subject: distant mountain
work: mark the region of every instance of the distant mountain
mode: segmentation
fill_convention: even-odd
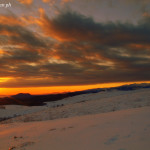
[[[45,105],[45,102],[55,101],[63,99],[67,97],[76,96],[76,95],[92,93],[96,93],[104,91],[118,90],[125,91],[140,89],[145,88],[150,88],[150,84],[143,83],[141,84],[137,84],[125,85],[117,87],[109,88],[103,88],[91,89],[80,91],[66,93],[58,94],[40,95],[31,95],[28,93],[20,93],[16,95],[9,97],[0,98],[0,105],[19,105],[34,106]]]
[[[81,92],[85,94],[90,93],[96,93],[101,92],[107,90],[104,88],[98,88],[94,89],[90,89],[82,91]]]
[[[124,85],[116,87],[108,88],[102,88],[90,89],[82,91],[79,91],[86,94],[87,93],[95,93],[105,91],[117,90],[126,91],[139,89],[146,88],[150,88],[150,84],[148,83],[143,83],[139,84],[136,84]]]
[[[24,99],[33,97],[31,94],[27,93],[19,93],[19,94],[11,96],[12,97],[18,99]]]
[[[125,85],[113,88],[111,89],[121,90],[126,91],[130,90],[134,90],[144,88],[150,88],[150,84],[146,83],[142,83],[140,84],[135,84]]]

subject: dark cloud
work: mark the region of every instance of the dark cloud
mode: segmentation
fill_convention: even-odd
[[[22,26],[16,25],[2,25],[4,24],[0,25],[0,29],[1,33],[3,31],[8,32],[9,38],[8,37],[4,37],[10,40],[10,44],[18,45],[25,44],[29,46],[38,47],[46,47],[46,44],[43,39],[40,39],[36,33],[34,33]]]
[[[111,22],[105,23],[101,23],[95,22],[92,18],[86,17],[82,15],[75,12],[73,12],[67,11],[62,13],[55,18],[51,19],[49,19],[45,14],[41,20],[41,26],[46,33],[47,34],[59,40],[64,41],[86,41],[99,42],[99,44],[106,45],[114,46],[127,44],[132,43],[141,43],[145,44],[150,42],[150,36],[149,38],[150,30],[149,25],[150,21],[148,17],[147,20],[143,20],[143,22],[137,25],[135,25],[127,23],[115,23]]]
[[[28,62],[26,63],[31,62],[37,62],[42,59],[44,59],[42,55],[39,54],[35,51],[29,51],[21,49],[16,49],[14,50],[8,51],[6,54],[0,57],[1,58],[0,61],[1,65],[2,63],[4,64],[8,63],[10,66],[13,62],[13,64],[17,65],[17,63],[21,63]]]

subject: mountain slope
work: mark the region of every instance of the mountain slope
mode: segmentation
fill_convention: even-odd
[[[142,108],[138,108],[100,114],[77,117],[55,120],[38,122],[22,123],[5,124],[0,126],[0,149],[3,150],[10,148],[17,150],[50,150],[48,149],[57,150],[102,150],[149,150],[150,144],[150,118],[149,120],[150,112],[150,107],[144,107]]]
[[[145,106],[150,106],[150,89],[137,89],[139,90],[127,91],[121,91],[115,90],[96,93],[78,95],[73,97],[69,97],[62,100],[52,102],[48,102],[46,106],[38,106],[30,107],[20,106],[14,107],[14,113],[13,110],[9,112],[10,108],[7,106],[8,109],[1,109],[0,111],[0,115],[6,116],[4,115],[8,114],[11,115],[16,113],[21,115],[20,117],[16,117],[12,119],[6,120],[5,123],[8,122],[12,122],[16,121],[20,122],[21,121],[26,122],[30,121],[51,120],[61,118],[69,118],[67,117],[86,115],[93,114],[102,113],[120,110],[132,108],[144,107]]]

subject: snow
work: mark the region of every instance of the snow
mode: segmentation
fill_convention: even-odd
[[[3,108],[0,108],[0,118],[2,118],[7,117],[5,118],[10,117],[18,116],[31,113],[39,111],[44,109],[48,107],[44,106],[34,106],[30,107],[28,106],[14,105],[7,105],[3,106],[5,105],[2,106],[5,107],[5,109]]]
[[[6,109],[0,108],[0,117],[7,117],[15,114],[22,115],[7,120],[0,123],[0,150],[8,150],[9,148],[15,150],[62,150],[149,150],[150,144],[150,89],[138,89],[140,90],[128,91],[119,91],[115,90],[89,94],[85,94],[72,97],[66,98],[62,100],[54,102],[48,102],[46,106],[35,106],[31,107],[25,106],[16,106],[14,105],[6,106],[5,105]]]
[[[20,106],[20,109],[16,107],[14,107],[15,113],[19,114],[23,113],[27,115],[25,115],[18,117],[5,121],[5,123],[8,122],[12,122],[16,121],[20,122],[21,121],[25,122],[30,121],[51,120],[61,118],[66,118],[75,116],[79,116],[93,114],[103,113],[120,110],[132,108],[136,108],[146,106],[150,106],[150,89],[139,89],[141,90],[127,91],[116,91],[118,90],[111,91],[88,94],[85,94],[72,97],[66,98],[62,100],[53,102],[47,104],[48,107],[44,106],[36,106],[32,107]],[[7,111],[11,114],[10,108],[5,110],[1,110],[0,114],[3,114],[7,116],[7,113],[1,113]],[[64,106],[60,105],[64,104]],[[59,105],[59,107],[55,106]],[[24,110],[26,110],[26,114],[25,112]]]
[[[20,123],[4,124],[0,125],[0,150],[8,150],[8,148],[15,147],[15,150],[49,150],[49,149],[56,150],[100,150],[149,150],[150,144],[150,118],[149,120],[150,114],[150,107],[144,107],[140,108],[137,108],[106,113],[102,113],[100,114],[74,117],[70,118],[53,120],[37,122]]]

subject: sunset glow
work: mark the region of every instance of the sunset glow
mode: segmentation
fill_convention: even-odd
[[[76,91],[95,88],[112,87],[131,83],[141,83],[145,82],[150,83],[150,26],[150,2],[147,0],[142,1],[138,0],[123,0],[117,1],[107,0],[109,1],[101,0],[44,0],[15,0],[11,2],[11,7],[5,9],[0,7],[0,95],[11,95],[19,93],[44,94]],[[4,2],[9,2],[8,0]]]
[[[49,94],[62,93],[78,91],[90,89],[99,88],[106,88],[115,87],[127,84],[134,84],[133,82],[129,82],[123,83],[124,82],[120,83],[115,83],[103,84],[89,85],[73,86],[62,86],[46,87],[38,87],[22,88],[0,88],[0,93],[2,93],[2,96],[9,96],[14,95],[20,93],[29,93],[33,95]],[[138,83],[150,83],[150,81],[144,81],[142,82],[135,82]]]
[[[12,78],[0,78],[0,82],[4,83],[11,79]]]

